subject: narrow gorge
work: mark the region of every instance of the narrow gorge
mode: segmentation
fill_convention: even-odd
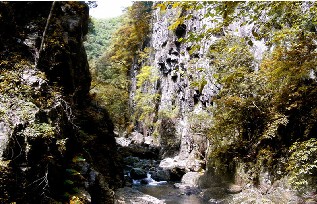
[[[317,105],[317,67],[317,6],[315,2],[161,2],[137,1],[123,11],[123,16],[107,19],[94,19],[88,13],[101,2],[0,2],[0,203],[114,203],[118,204],[141,203],[194,204],[217,203],[317,203]]]

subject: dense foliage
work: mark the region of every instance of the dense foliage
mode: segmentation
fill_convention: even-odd
[[[116,18],[102,19],[97,19],[91,18],[90,21],[89,29],[89,34],[87,35],[87,39],[85,43],[85,47],[87,54],[88,60],[93,64],[92,60],[95,60],[102,56],[103,52],[110,46],[112,37],[117,28],[121,25],[122,19],[122,17],[114,17]]]
[[[143,130],[143,134],[147,136],[148,129],[153,129],[154,126],[153,121],[155,121],[157,106],[156,108],[155,104],[159,103],[160,95],[154,91],[157,79],[159,75],[158,70],[154,69],[149,66],[143,66],[140,71],[140,73],[136,76],[137,80],[137,87],[135,95],[135,103],[134,124],[136,121],[140,122]]]
[[[316,67],[316,41],[317,7],[314,2],[166,2],[157,4],[163,13],[166,9],[179,8],[177,18],[168,28],[176,31],[179,26],[194,17],[192,10],[206,9],[203,17],[207,23],[202,30],[187,32],[185,36],[178,38],[178,43],[191,43],[190,55],[200,48],[201,41],[216,38],[209,47],[208,57],[212,62],[209,70],[204,70],[208,74],[199,81],[192,82],[191,86],[202,92],[207,82],[215,81],[220,90],[213,98],[211,110],[200,115],[190,114],[192,130],[199,133],[208,135],[211,145],[210,150],[212,159],[218,159],[227,164],[231,164],[236,161],[246,163],[250,169],[253,181],[257,183],[260,172],[265,168],[277,179],[288,174],[291,184],[298,190],[306,189],[307,185],[316,186],[317,169],[315,156],[317,145],[316,139],[317,129],[317,109],[315,102],[317,98]],[[107,49],[93,67],[94,73],[93,89],[99,102],[106,106],[118,128],[124,129],[130,121],[129,96],[130,80],[129,75],[134,65],[139,67],[136,84],[133,119],[134,123],[142,121],[145,136],[149,128],[153,133],[159,124],[152,124],[160,118],[174,118],[179,110],[163,110],[159,114],[156,110],[160,95],[154,91],[158,74],[156,69],[150,66],[147,58],[152,51],[146,47],[150,30],[151,2],[135,2],[128,10]],[[254,56],[254,43],[265,42],[267,50],[263,56]],[[232,24],[250,31],[247,35],[240,35],[229,29]],[[92,51],[90,56],[97,57],[97,52]]]
[[[209,19],[213,23],[211,27],[204,26],[205,32],[190,33],[180,42],[189,42],[196,43],[211,36],[217,36],[217,40],[211,45],[209,55],[213,62],[210,70],[221,88],[214,100],[214,105],[212,109],[213,121],[210,125],[208,134],[212,143],[211,158],[219,158],[226,163],[231,163],[235,160],[249,163],[255,172],[254,181],[258,180],[257,176],[261,171],[260,167],[267,167],[272,175],[276,178],[288,174],[291,182],[295,188],[302,189],[309,184],[316,190],[316,178],[317,174],[316,157],[312,156],[316,150],[317,118],[317,107],[315,103],[317,98],[316,67],[316,23],[317,5],[313,2],[186,2],[166,3],[157,5],[163,11],[169,7],[179,7],[184,11],[169,29],[176,29],[178,25],[192,17],[189,11],[204,8],[208,10],[204,17]],[[251,35],[247,36],[229,35],[228,26],[233,23],[238,23],[240,27],[252,27]],[[254,58],[252,53],[253,43],[257,40],[263,40],[267,47],[267,53],[259,60]]]
[[[112,35],[113,36],[108,47],[92,67],[93,73],[93,91],[96,95],[98,101],[106,107],[115,124],[118,129],[123,129],[128,126],[130,121],[129,102],[129,94],[130,80],[129,76],[133,63],[139,63],[134,60],[143,53],[150,29],[151,6],[153,2],[135,2],[132,6],[128,8],[126,13],[122,18],[120,26]],[[104,38],[98,34],[98,38]],[[98,27],[97,23],[94,27]],[[95,57],[93,53],[91,57]]]

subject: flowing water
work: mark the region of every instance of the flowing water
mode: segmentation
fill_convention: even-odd
[[[165,201],[165,203],[170,204],[207,204],[208,202],[203,200],[199,195],[192,194],[190,195],[186,195],[182,190],[174,188],[173,184],[169,183],[154,186],[148,185],[142,185],[135,187],[141,192],[152,196]]]
[[[182,189],[176,188],[174,187],[174,183],[164,181],[160,181],[158,182],[152,179],[150,175],[151,174],[148,174],[148,178],[145,180],[149,183],[145,185],[143,185],[141,180],[134,180],[133,183],[134,188],[145,194],[147,194],[157,198],[164,201],[167,204],[206,204],[209,202],[204,200],[199,196],[199,192],[198,189]]]

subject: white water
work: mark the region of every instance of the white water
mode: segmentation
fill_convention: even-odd
[[[150,174],[148,172],[147,174],[147,178],[142,179],[138,180],[133,180],[133,184],[136,189],[141,192],[146,194],[157,198],[163,201],[167,204],[204,204],[209,202],[203,200],[199,195],[189,194],[184,193],[182,189],[175,188],[173,184],[166,181],[156,181],[152,179]]]
[[[133,180],[133,185],[140,185],[143,183],[141,182],[146,183],[147,183],[147,185],[151,186],[155,186],[160,185],[167,184],[167,181],[155,181],[155,180],[151,178],[151,174],[147,173],[147,178],[142,179],[138,180]]]

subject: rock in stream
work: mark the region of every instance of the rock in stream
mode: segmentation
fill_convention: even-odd
[[[116,192],[115,198],[115,204],[163,204],[166,203],[152,196],[142,193],[139,191],[135,189],[127,187],[123,187],[125,188],[118,189]]]

